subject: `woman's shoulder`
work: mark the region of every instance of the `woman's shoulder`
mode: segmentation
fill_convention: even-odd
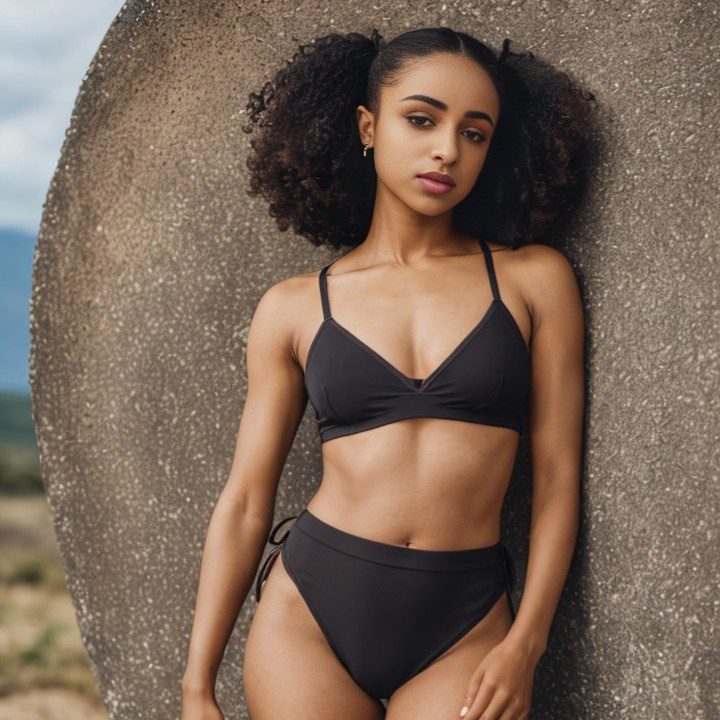
[[[501,252],[493,252],[493,259],[502,263],[508,272],[520,278],[524,278],[527,283],[566,281],[573,274],[572,265],[564,253],[558,249],[547,244],[535,243],[530,243],[514,249],[504,246],[496,246],[501,250],[508,250]]]
[[[299,317],[306,316],[308,312],[312,312],[314,305],[320,303],[319,286],[319,277],[322,267],[310,271],[294,274],[281,279],[268,286],[259,300],[258,309],[262,307],[264,312],[279,319],[284,318],[292,323]]]
[[[523,274],[531,280],[543,284],[551,284],[566,283],[574,281],[575,275],[573,267],[569,259],[561,250],[546,244],[533,243],[521,247],[516,251],[518,263],[522,268]]]
[[[496,272],[505,288],[513,288],[523,299],[531,314],[551,298],[567,298],[577,294],[578,284],[574,270],[570,262],[563,252],[549,245],[538,243],[531,243],[514,249],[500,244],[489,244]]]

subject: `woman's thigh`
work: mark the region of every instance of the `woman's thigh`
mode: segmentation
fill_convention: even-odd
[[[341,717],[345,720],[378,720],[384,717],[385,711],[381,703],[368,695],[355,683],[335,655],[297,588],[285,569],[279,554],[262,588],[261,599],[257,606],[248,634],[243,662],[243,680],[245,700],[251,720],[275,720],[279,717],[291,717],[295,720],[336,720]]]
[[[440,718],[459,718],[459,712],[466,703],[465,695],[471,678],[483,658],[489,650],[504,638],[511,625],[511,618],[505,592],[492,608],[470,631],[424,669],[395,691],[389,699],[386,720],[436,720]]]

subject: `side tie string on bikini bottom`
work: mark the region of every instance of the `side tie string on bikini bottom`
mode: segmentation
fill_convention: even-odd
[[[516,615],[516,609],[513,602],[512,593],[515,589],[517,576],[516,569],[513,557],[503,542],[501,544],[503,555],[503,565],[505,576],[506,587],[511,617],[514,623]]]
[[[255,601],[259,603],[262,583],[266,580],[274,562],[281,551],[282,545],[289,534],[289,530],[285,533],[281,539],[277,540],[276,535],[279,529],[288,521],[299,516],[289,516],[279,521],[272,529],[269,536],[268,542],[276,547],[272,549],[263,562],[259,570],[255,590]]]

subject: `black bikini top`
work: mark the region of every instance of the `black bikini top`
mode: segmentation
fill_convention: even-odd
[[[440,364],[424,379],[409,378],[331,317],[326,276],[330,263],[319,272],[319,285],[324,319],[310,345],[306,362],[305,383],[318,425],[321,442],[410,418],[428,417],[449,419],[510,428],[521,434],[526,420],[530,385],[530,360],[529,349],[513,316],[500,298],[490,248],[480,239],[493,296],[491,304],[480,320]]]

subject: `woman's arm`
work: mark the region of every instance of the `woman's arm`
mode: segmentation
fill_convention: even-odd
[[[248,332],[247,349],[247,394],[239,426],[234,456],[228,479],[213,511],[206,535],[187,662],[182,683],[183,694],[213,694],[217,672],[229,638],[258,568],[271,526],[278,482],[307,402],[301,369],[295,361],[292,349],[293,326],[292,307],[297,306],[288,295],[296,285],[288,279],[268,289],[259,301]]]
[[[465,704],[459,715],[467,720],[497,720],[501,717],[526,718],[530,709],[535,668],[545,650],[549,632],[573,554],[579,523],[580,471],[584,397],[584,320],[579,290],[572,267],[560,252],[543,245],[523,247],[523,262],[518,264],[518,272],[526,281],[527,292],[522,292],[532,315],[533,329],[531,342],[532,386],[530,409],[530,437],[533,472],[533,492],[529,560],[522,598],[514,621],[505,638],[488,652],[471,678]]]
[[[528,297],[533,321],[531,348],[532,366],[532,387],[530,409],[530,442],[533,483],[529,556],[523,593],[516,617],[507,637],[523,645],[538,659],[544,651],[552,622],[566,578],[573,553],[579,526],[581,456],[584,406],[584,318],[580,293],[572,266],[560,252],[546,246],[536,245],[528,258],[526,278],[532,294]]]

